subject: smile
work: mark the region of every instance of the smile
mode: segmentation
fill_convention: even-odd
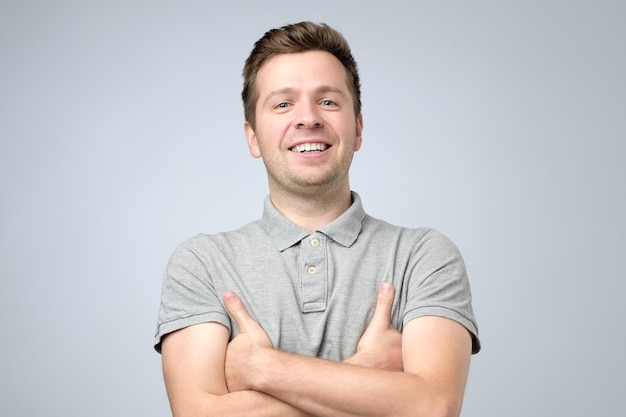
[[[321,143],[305,143],[307,144],[303,144],[295,146],[289,149],[293,152],[301,153],[318,152],[322,152],[329,148],[329,145]]]

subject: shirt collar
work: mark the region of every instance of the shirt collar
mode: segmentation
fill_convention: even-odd
[[[262,222],[266,231],[279,251],[283,251],[292,246],[311,234],[311,232],[297,225],[285,217],[275,209],[268,194],[264,201],[264,209],[262,218]],[[356,192],[352,192],[352,205],[343,214],[333,221],[319,229],[319,231],[338,243],[346,247],[351,246],[356,240],[361,230],[362,223],[366,215],[362,206],[360,197]]]

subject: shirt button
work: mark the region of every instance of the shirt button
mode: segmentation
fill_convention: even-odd
[[[310,241],[310,242],[313,247],[318,247],[320,243],[320,241],[316,238],[315,238]]]
[[[316,268],[313,266],[309,266],[307,269],[307,270],[310,275],[314,275],[316,272]]]

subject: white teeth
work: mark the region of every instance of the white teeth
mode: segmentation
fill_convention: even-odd
[[[323,151],[327,149],[328,145],[321,143],[308,143],[304,144],[298,145],[290,149],[294,152],[304,152],[319,151]]]

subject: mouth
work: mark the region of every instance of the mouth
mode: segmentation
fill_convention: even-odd
[[[290,151],[298,153],[318,153],[323,152],[329,148],[330,146],[326,144],[322,143],[306,143],[304,144],[297,145],[289,149]]]

